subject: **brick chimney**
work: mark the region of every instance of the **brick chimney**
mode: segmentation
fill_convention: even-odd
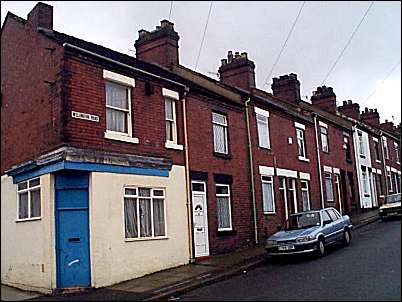
[[[273,83],[271,87],[274,96],[279,98],[286,102],[298,104],[300,100],[300,83],[297,79],[297,75],[293,73],[288,74],[290,75],[283,75],[278,78],[273,78]]]
[[[365,123],[374,126],[379,126],[380,124],[380,119],[379,114],[377,111],[377,109],[369,109],[366,107],[364,111],[362,111],[360,116],[360,120]]]
[[[220,81],[225,84],[232,86],[238,87],[245,90],[250,91],[255,85],[255,65],[252,61],[248,59],[246,51],[240,54],[236,51],[234,57],[232,51],[228,51],[227,59],[221,59],[221,65],[218,70],[220,77]]]
[[[136,49],[136,55],[137,59],[167,67],[179,64],[178,43],[179,37],[178,33],[174,29],[174,24],[166,20],[162,20],[161,25],[156,27],[154,31],[149,32],[143,29],[138,32],[139,36],[134,45]]]
[[[356,120],[360,120],[360,106],[358,103],[354,103],[350,100],[346,101],[343,101],[343,105],[342,106],[338,106],[338,111],[343,114]]]
[[[380,124],[380,127],[385,130],[389,130],[387,131],[392,132],[394,133],[397,132],[397,128],[392,121],[385,120],[385,122]]]
[[[321,86],[323,87],[317,87],[317,91],[313,91],[313,96],[311,97],[312,105],[315,107],[328,112],[335,113],[336,113],[337,108],[336,103],[336,96],[334,92],[332,87]]]
[[[53,7],[47,4],[40,2],[38,2],[35,6],[30,12],[27,17],[28,23],[36,29],[38,27],[47,28],[45,29],[53,30]]]

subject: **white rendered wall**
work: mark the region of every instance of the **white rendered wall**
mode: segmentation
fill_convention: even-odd
[[[32,221],[16,222],[17,218],[17,185],[13,184],[12,178],[6,175],[1,176],[1,283],[25,289],[46,292],[50,292],[55,285],[55,274],[54,221],[54,194],[51,174],[47,174],[40,177],[41,187],[41,219]]]
[[[97,287],[106,286],[123,281],[135,278],[154,272],[188,263],[189,256],[185,180],[185,169],[181,166],[173,166],[168,177],[143,176],[122,174],[92,172],[90,179],[90,202],[89,206],[90,220],[91,272],[92,286]],[[151,187],[165,187],[165,192],[167,235],[168,239],[161,239],[134,241],[125,241],[124,220],[123,187],[129,185]]]

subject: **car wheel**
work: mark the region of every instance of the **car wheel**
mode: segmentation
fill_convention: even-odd
[[[350,232],[349,230],[345,230],[343,236],[343,244],[346,246],[350,244],[351,238]]]
[[[319,239],[318,243],[317,244],[317,253],[319,257],[321,257],[325,255],[325,246],[324,241],[323,239]]]

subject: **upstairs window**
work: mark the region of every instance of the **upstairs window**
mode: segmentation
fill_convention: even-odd
[[[131,89],[127,86],[107,81],[106,84],[106,120],[107,132],[112,132],[129,136],[131,136],[131,110],[130,99]]]
[[[352,157],[351,159],[351,153],[349,137],[348,135],[344,135],[343,138],[343,149],[345,149],[346,155],[346,159],[347,161],[351,161]]]
[[[361,131],[358,131],[358,136],[359,152],[360,156],[364,157],[365,155],[365,151],[364,144],[363,135]]]
[[[265,148],[269,149],[270,147],[269,131],[269,127],[268,122],[269,112],[266,111],[255,107],[257,126],[258,137],[259,143],[259,147]]]
[[[394,158],[397,163],[399,163],[400,160],[399,159],[398,144],[394,142]]]
[[[389,159],[389,151],[387,139],[386,137],[382,137],[383,144],[385,156],[386,159]]]
[[[328,140],[328,132],[327,128],[323,127],[320,127],[321,137],[322,151],[326,153],[330,152],[329,151]]]
[[[228,147],[227,126],[228,128],[227,118],[225,115],[213,112],[212,115],[213,130],[214,142],[214,151],[217,153],[224,154],[228,154]]]
[[[165,111],[166,131],[166,140],[175,143],[177,143],[177,135],[176,114],[176,101],[170,98],[166,98],[165,101]]]
[[[378,140],[374,140],[373,143],[374,141],[374,147],[376,159],[377,161],[381,161],[380,153],[379,148],[379,144]]]
[[[18,220],[27,220],[41,217],[41,201],[40,182],[40,178],[35,178],[30,180],[18,183],[17,185],[18,197]]]
[[[297,137],[298,151],[298,155],[301,157],[305,158],[306,156],[305,147],[304,134],[304,130],[302,129],[296,129]]]

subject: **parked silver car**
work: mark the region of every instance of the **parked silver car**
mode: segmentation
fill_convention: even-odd
[[[281,230],[266,239],[265,248],[269,255],[275,255],[298,254],[302,253],[315,252],[320,256],[325,255],[326,246],[341,240],[345,246],[351,242],[351,233],[352,225],[349,215],[342,216],[335,208],[331,207],[325,209],[302,212],[290,215],[283,230]]]

